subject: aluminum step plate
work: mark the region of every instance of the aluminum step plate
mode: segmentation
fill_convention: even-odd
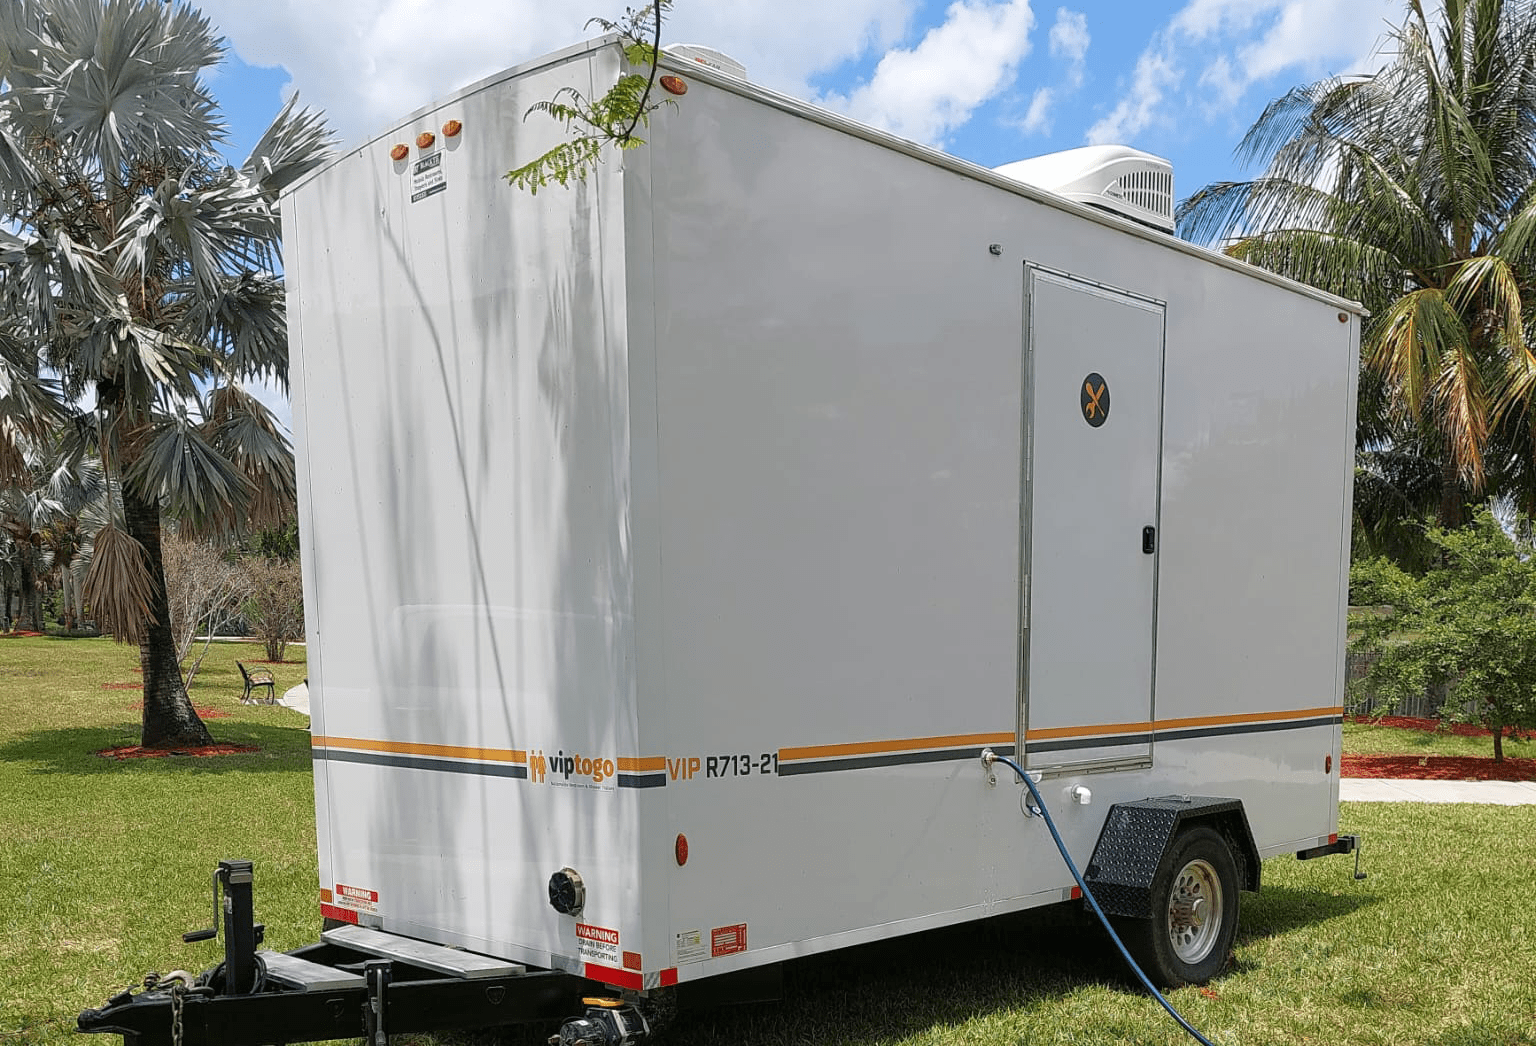
[[[369,954],[397,960],[449,976],[472,979],[516,976],[526,972],[523,965],[353,925],[348,925],[324,931],[321,938],[327,942]]]
[[[287,986],[307,992],[320,992],[364,987],[365,983],[361,976],[286,954],[262,950],[259,955],[265,964],[269,978]]]

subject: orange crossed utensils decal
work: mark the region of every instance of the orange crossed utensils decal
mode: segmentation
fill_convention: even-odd
[[[1091,380],[1085,381],[1084,390],[1088,397],[1088,402],[1084,404],[1084,414],[1090,419],[1097,417],[1100,410],[1100,400],[1108,384],[1101,382],[1096,391]]]

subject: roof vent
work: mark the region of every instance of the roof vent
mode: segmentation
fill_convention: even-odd
[[[744,65],[718,50],[704,45],[692,44],[672,44],[663,47],[663,53],[700,64],[718,72],[741,79],[746,79],[746,70]]]
[[[1077,202],[1097,206],[1169,233],[1174,232],[1173,205],[1173,173],[1170,161],[1125,146],[1105,145],[1078,148],[1011,163],[995,168],[996,173]]]

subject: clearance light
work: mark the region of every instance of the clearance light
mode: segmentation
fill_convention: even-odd
[[[391,159],[396,162],[404,160],[407,156],[409,151],[408,146],[404,144],[397,144],[391,149],[390,154]]]
[[[442,126],[442,132],[445,138],[449,138],[456,137],[461,133],[463,126],[461,122],[457,120],[450,120]]]
[[[689,855],[689,845],[685,835],[681,833],[676,836],[675,847],[675,856],[677,864],[680,866],[686,865]]]
[[[1325,755],[1325,773],[1331,773],[1332,767],[1332,758],[1331,754]]]
[[[665,75],[658,78],[662,87],[671,94],[680,96],[686,94],[688,87],[685,81],[678,77],[670,75]]]
[[[417,148],[424,150],[431,147],[435,141],[435,135],[431,132],[425,131],[417,136],[416,141]]]

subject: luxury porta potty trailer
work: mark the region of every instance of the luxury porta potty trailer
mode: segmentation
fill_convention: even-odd
[[[1201,981],[1218,972],[1265,858],[1349,851],[1337,820],[1359,307],[1174,238],[1172,170],[1152,156],[1106,147],[987,170],[758,87],[704,49],[662,56],[665,97],[636,149],[611,153],[582,179],[529,194],[502,177],[561,141],[562,127],[527,110],[565,88],[600,94],[625,61],[612,38],[568,49],[486,80],[410,117],[296,185],[282,199],[311,697],[323,942],[287,955],[255,952],[249,863],[220,865],[228,959],[223,981],[176,1010],[181,1042],[259,1043],[511,1020],[561,1009],[603,985],[629,1002],[589,1006],[567,1041],[638,1042],[647,999],[811,954],[1080,897],[1038,811],[1049,812],[1086,884],[1160,981]],[[173,985],[85,1014],[82,1024],[168,1043]]]

